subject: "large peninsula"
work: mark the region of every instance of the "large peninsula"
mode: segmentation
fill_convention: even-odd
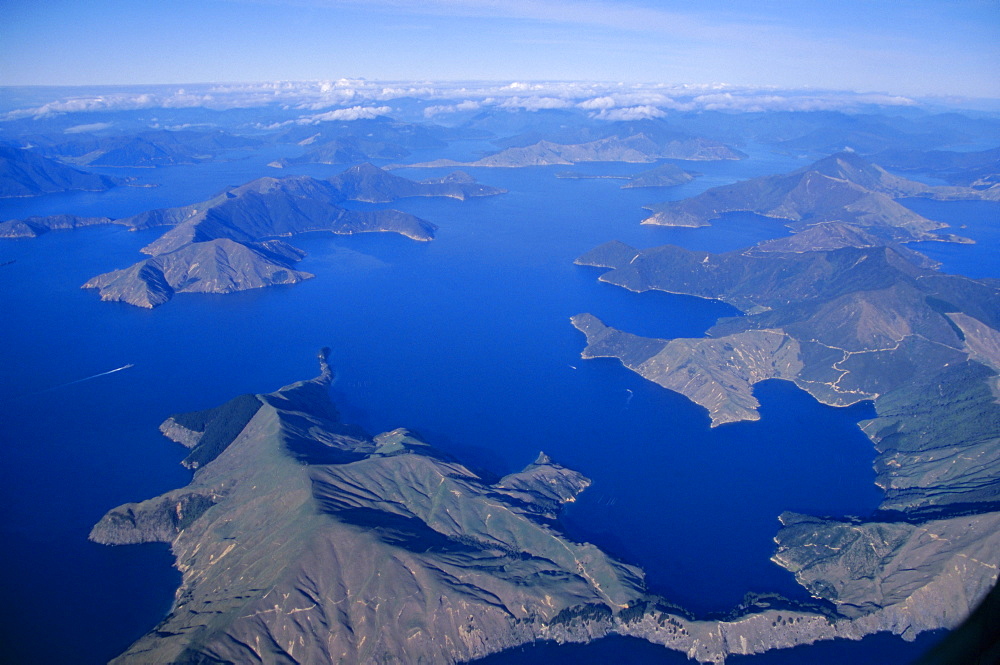
[[[875,446],[876,483],[885,494],[877,512],[864,517],[836,518],[783,513],[773,561],[790,571],[814,597],[828,601],[858,624],[887,621],[886,627],[907,637],[926,629],[955,627],[982,599],[997,580],[997,528],[1000,518],[1000,290],[995,280],[978,280],[939,272],[934,262],[895,243],[900,237],[883,229],[902,229],[917,236],[945,225],[895,214],[890,195],[935,195],[941,191],[896,178],[848,153],[831,157],[794,174],[738,183],[725,192],[757,192],[770,203],[783,200],[782,218],[803,220],[799,234],[718,255],[669,245],[641,250],[613,240],[581,256],[576,263],[607,269],[599,280],[638,292],[654,290],[724,301],[738,308],[744,315],[720,319],[701,339],[658,339],[642,337],[607,326],[591,313],[574,316],[571,323],[588,338],[583,358],[612,357],[642,376],[705,407],[713,426],[759,418],[753,385],[768,379],[789,380],[824,404],[840,407],[869,399],[877,414],[859,425]],[[710,192],[672,205],[672,210],[719,216],[727,199]],[[807,200],[760,186],[784,182],[808,195],[809,210],[824,220],[814,225],[795,203]],[[853,209],[835,195],[839,190],[858,192],[869,175],[860,198],[880,204]],[[822,173],[837,168],[844,178]]]
[[[160,430],[191,451],[185,463],[196,470],[191,484],[153,499],[112,509],[92,530],[90,538],[103,544],[169,543],[183,576],[173,607],[163,622],[112,662],[116,663],[241,662],[279,663],[462,662],[536,640],[586,641],[610,634],[639,636],[703,662],[722,663],[728,656],[889,630],[905,634],[955,623],[988,588],[994,576],[983,563],[1000,545],[1000,513],[977,517],[980,528],[968,529],[970,517],[854,528],[847,540],[834,525],[815,538],[825,521],[786,514],[780,556],[817,595],[836,584],[815,582],[830,560],[808,561],[795,542],[849,543],[852,555],[864,555],[842,598],[854,599],[875,583],[883,590],[875,605],[838,604],[839,614],[820,606],[797,605],[773,596],[752,597],[725,619],[696,619],[645,589],[642,571],[607,555],[592,544],[571,542],[553,522],[561,508],[589,485],[588,479],[542,455],[522,470],[491,482],[401,428],[372,437],[342,422],[327,393],[333,376],[323,351],[320,375],[267,394],[240,396],[218,407],[168,418]]]

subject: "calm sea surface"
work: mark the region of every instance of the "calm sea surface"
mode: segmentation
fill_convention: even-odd
[[[5,530],[2,641],[9,662],[101,664],[156,624],[168,609],[179,579],[166,546],[104,547],[86,541],[87,532],[105,511],[124,502],[142,500],[187,483],[182,450],[159,435],[156,426],[171,413],[212,407],[242,392],[266,392],[316,373],[316,349],[330,345],[337,377],[333,395],[345,419],[377,432],[405,425],[473,466],[499,475],[520,469],[542,451],[593,479],[593,484],[565,514],[564,526],[574,538],[592,541],[646,570],[651,587],[697,613],[729,610],[747,591],[778,591],[794,598],[805,597],[790,575],[769,562],[778,515],[785,510],[837,515],[868,513],[879,501],[871,465],[874,451],[854,423],[873,414],[870,404],[841,409],[822,406],[787,382],[767,382],[757,387],[763,420],[710,429],[706,411],[607,360],[581,361],[584,337],[568,323],[571,315],[587,311],[629,332],[658,337],[698,336],[733,309],[723,304],[660,293],[635,294],[597,281],[600,270],[572,265],[574,257],[612,238],[641,247],[670,243],[719,252],[787,233],[781,226],[746,214],[700,230],[641,227],[642,205],[689,196],[713,185],[801,166],[794,160],[757,151],[752,161],[687,165],[705,175],[679,188],[620,190],[621,181],[557,179],[564,167],[476,171],[481,181],[511,190],[505,196],[468,201],[411,199],[393,205],[439,224],[438,239],[422,244],[389,233],[343,237],[315,234],[292,240],[309,254],[300,267],[318,276],[304,283],[224,296],[184,294],[152,312],[99,300],[78,286],[95,274],[130,265],[162,230],[134,233],[111,227],[48,234],[35,240],[1,242],[0,279],[3,342],[0,346],[0,503]],[[107,170],[161,186],[2,201],[0,219],[59,213],[122,216],[157,207],[191,203],[260,175],[333,174],[341,168],[314,166],[277,171],[264,165],[287,151],[274,150],[230,162],[148,170]],[[617,662],[682,662],[683,656],[633,640],[613,638],[582,647],[541,646],[496,657],[488,662],[606,662],[610,647]],[[796,653],[812,662],[904,663],[925,646],[879,635],[858,643],[821,645],[744,661],[778,663]],[[988,273],[977,245],[938,260]],[[635,173],[648,165],[581,165],[581,173]],[[954,203],[944,212],[978,214],[976,204]],[[444,172],[411,170],[400,173],[425,179]],[[129,363],[132,369],[87,379]]]

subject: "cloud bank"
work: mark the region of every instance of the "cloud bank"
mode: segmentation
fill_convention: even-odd
[[[61,114],[156,109],[203,108],[217,110],[272,107],[290,113],[302,113],[294,122],[304,124],[372,118],[393,112],[386,103],[401,99],[422,100],[424,118],[490,108],[535,111],[554,109],[582,109],[596,118],[612,120],[658,117],[669,111],[723,111],[728,112],[858,110],[868,106],[907,106],[917,104],[911,98],[881,94],[809,90],[787,90],[733,86],[722,83],[677,85],[582,82],[385,82],[356,79],[339,79],[327,81],[294,82],[288,81],[228,85],[204,84],[176,88],[160,86],[134,92],[96,90],[95,94],[61,97],[39,106],[14,110],[0,116],[0,120],[50,117]]]

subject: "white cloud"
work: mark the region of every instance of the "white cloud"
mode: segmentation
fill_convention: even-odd
[[[221,109],[273,107],[306,112],[297,122],[306,123],[328,120],[345,120],[391,113],[387,103],[406,97],[434,102],[424,110],[424,117],[490,107],[528,110],[577,108],[592,112],[621,110],[623,115],[644,113],[654,118],[652,109],[689,111],[716,110],[735,112],[774,110],[854,110],[866,105],[898,106],[915,104],[910,98],[875,94],[735,86],[722,83],[690,84],[681,85],[543,81],[533,82],[383,82],[360,79],[340,79],[328,81],[285,81],[239,84],[203,84],[174,88],[156,85],[134,91],[67,97],[36,107],[16,110],[0,116],[0,120],[53,116],[57,114],[162,108],[196,108]]]
[[[908,98],[882,95],[855,95],[839,93],[787,94],[730,93],[732,92],[698,95],[691,99],[688,105],[691,109],[741,112],[786,111],[850,110],[866,105],[903,106],[915,105],[914,101]]]
[[[82,133],[98,131],[112,127],[114,123],[105,122],[103,123],[93,123],[76,125],[63,130],[65,134]]]
[[[423,112],[426,118],[430,118],[442,114],[448,114],[466,111],[471,111],[478,110],[482,105],[479,101],[466,100],[456,104],[444,105],[435,105],[426,107]]]
[[[512,109],[521,109],[529,111],[536,111],[546,109],[561,109],[568,108],[573,105],[571,100],[543,96],[531,97],[522,97],[518,96],[507,99],[497,105],[498,107]]]
[[[302,117],[295,122],[298,124],[316,124],[320,122],[331,121],[352,121],[366,119],[373,119],[377,117],[386,115],[392,112],[391,106],[370,107],[354,106],[354,107],[333,110],[325,113]]]
[[[587,110],[609,109],[617,106],[615,99],[609,96],[605,96],[601,97],[597,97],[586,100],[577,104],[578,107]]]
[[[645,119],[662,117],[666,115],[664,111],[654,106],[646,105],[613,109],[603,109],[597,112],[590,114],[592,118],[611,121],[631,121]]]

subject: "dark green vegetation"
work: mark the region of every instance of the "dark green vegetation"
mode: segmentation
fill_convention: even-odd
[[[0,145],[0,198],[9,197],[27,197],[66,191],[104,191],[116,185],[115,180],[109,177],[86,172],[63,164],[30,151]]]
[[[795,235],[722,255],[668,246],[640,250],[612,241],[580,257],[576,263],[611,269],[599,279],[635,291],[657,290],[725,301],[745,312],[743,316],[720,319],[701,339],[648,339],[610,328],[589,313],[575,316],[571,322],[588,337],[584,357],[613,357],[649,380],[680,393],[709,410],[713,425],[758,418],[754,383],[773,378],[790,380],[825,404],[841,406],[872,399],[878,416],[859,424],[876,448],[877,485],[886,493],[877,513],[863,518],[833,518],[784,513],[773,560],[790,571],[813,596],[829,602],[860,631],[891,630],[908,637],[922,630],[954,627],[996,583],[1000,548],[1000,290],[996,282],[940,273],[928,259],[894,243],[943,227],[897,205],[890,196],[958,196],[957,188],[932,188],[895,177],[851,154],[839,154],[788,175],[753,179],[661,207],[662,216],[697,225],[731,210],[747,210],[791,220]]]
[[[466,174],[458,173],[422,183],[396,176],[370,164],[361,164],[325,181],[305,176],[282,178],[261,178],[224,191],[207,201],[175,208],[154,210],[121,219],[60,216],[7,221],[0,224],[0,237],[33,237],[44,231],[99,224],[118,224],[136,230],[170,225],[171,229],[141,251],[152,257],[127,268],[99,275],[86,282],[82,287],[99,289],[101,300],[124,302],[146,308],[157,307],[179,292],[225,293],[280,284],[293,284],[313,276],[291,268],[305,254],[277,238],[319,231],[341,234],[372,232],[395,232],[418,241],[432,240],[436,225],[398,210],[347,210],[341,204],[346,201],[387,202],[411,196],[435,196],[462,199],[501,194],[503,190],[478,184]]]
[[[261,407],[261,401],[254,395],[241,395],[220,406],[205,410],[171,416],[161,427],[161,431],[170,438],[190,448],[191,452],[182,462],[185,466],[195,469],[212,461],[237,437]]]

